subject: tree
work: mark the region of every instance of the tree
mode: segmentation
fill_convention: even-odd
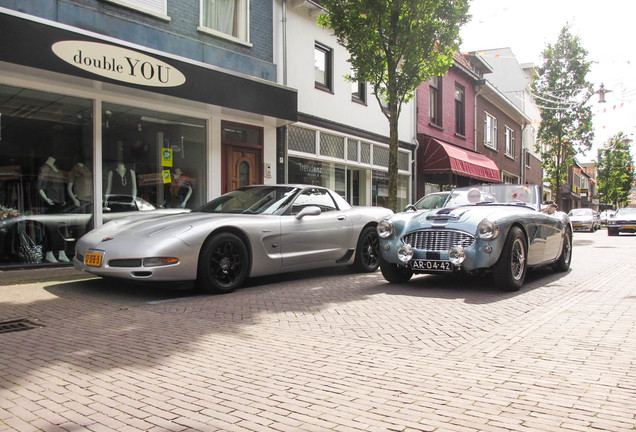
[[[453,63],[453,53],[459,49],[459,27],[468,21],[468,0],[320,0],[321,5],[326,8],[327,13],[318,17],[318,23],[333,30],[340,45],[347,49],[355,75],[346,78],[370,84],[377,100],[389,122],[389,207],[397,212],[398,130],[398,120],[403,104],[411,100],[417,87],[432,76],[444,75]]]
[[[598,151],[597,170],[598,192],[603,195],[605,202],[614,204],[615,208],[628,202],[631,189],[635,179],[634,168],[634,164],[630,152],[630,145],[632,141],[622,131],[614,136]]]
[[[547,46],[543,53],[544,63],[536,69],[536,75],[531,86],[536,101],[541,111],[541,124],[539,128],[537,150],[542,158],[542,166],[546,175],[545,179],[556,193],[556,202],[561,204],[561,186],[565,181],[569,167],[573,165],[575,155],[590,150],[594,136],[592,124],[592,115],[591,108],[585,104],[593,94],[592,84],[585,80],[592,63],[586,60],[587,52],[581,45],[579,37],[571,34],[567,24],[562,29],[555,44]]]

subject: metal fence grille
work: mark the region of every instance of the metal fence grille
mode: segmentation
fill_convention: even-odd
[[[389,152],[388,148],[381,147],[376,145],[373,150],[373,164],[377,166],[388,167],[389,163]]]
[[[344,160],[345,156],[344,147],[344,137],[325,133],[320,133],[320,154],[326,156],[342,159]]]
[[[351,161],[357,161],[358,159],[358,141],[349,139],[347,141],[347,159]]]
[[[402,237],[402,241],[416,249],[430,251],[448,251],[451,246],[457,246],[468,247],[474,243],[475,237],[465,232],[450,230],[421,230],[412,232]]]
[[[316,154],[316,131],[309,129],[296,126],[289,126],[288,131],[288,140],[289,138],[288,148],[291,150],[299,151],[312,154]]]
[[[409,171],[409,156],[408,154],[403,152],[399,152],[398,155],[398,169],[400,170]]]
[[[363,163],[370,164],[370,159],[371,149],[370,151],[371,146],[369,143],[363,142],[361,144],[361,162]]]

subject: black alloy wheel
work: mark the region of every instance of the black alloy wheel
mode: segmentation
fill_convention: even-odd
[[[230,292],[242,285],[248,273],[249,267],[249,257],[247,249],[242,240],[234,234],[230,233],[220,233],[212,237],[206,241],[201,250],[198,265],[197,280],[197,284],[199,288],[212,292],[223,293]]]
[[[354,268],[361,272],[373,272],[377,270],[380,264],[380,254],[379,237],[376,228],[373,226],[367,226],[362,232],[358,240],[356,248],[356,253],[354,263]]]

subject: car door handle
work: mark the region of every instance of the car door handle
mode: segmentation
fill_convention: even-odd
[[[341,220],[340,221],[348,219],[347,218],[347,216],[343,215],[341,215],[337,217],[337,220]]]

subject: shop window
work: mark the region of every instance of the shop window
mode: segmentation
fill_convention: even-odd
[[[319,89],[325,90],[330,92],[333,91],[332,84],[332,77],[333,51],[329,48],[316,42],[314,53],[314,69],[315,87]]]
[[[346,199],[346,166],[331,162],[306,159],[302,158],[290,157],[288,171],[288,183],[307,184],[326,187],[334,191]]]
[[[113,212],[111,204],[115,202],[132,202],[140,201],[153,208],[186,208],[195,209],[202,205],[205,199],[206,156],[205,149],[206,126],[204,120],[173,114],[111,104],[103,104],[103,114],[104,126],[102,130],[103,150],[102,169],[104,177],[104,222],[110,218],[109,213]]]
[[[389,183],[388,172],[373,171],[372,176],[372,205],[388,208]],[[408,193],[409,195],[409,176],[399,175],[398,176],[397,207],[401,209],[405,207],[409,204]]]
[[[0,145],[2,149],[2,162],[0,166],[0,266],[48,263],[67,263],[73,257],[75,240],[91,228],[93,203],[92,144],[92,101],[73,97],[21,88],[0,85]]]
[[[234,38],[240,41],[248,41],[248,0],[201,0],[201,26],[199,30],[222,36]]]

